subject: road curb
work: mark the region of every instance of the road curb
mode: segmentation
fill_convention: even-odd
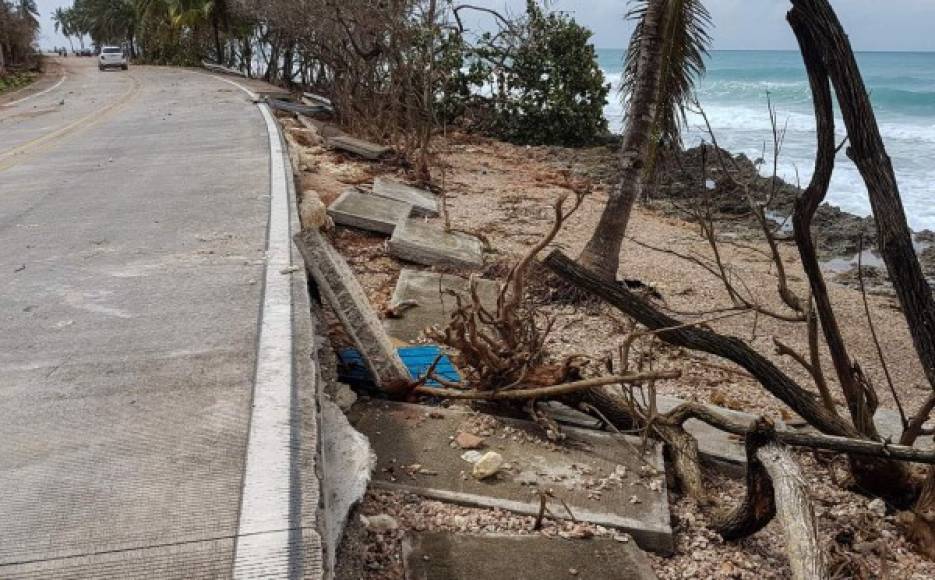
[[[270,147],[270,216],[268,225],[266,263],[256,371],[236,545],[232,571],[234,578],[323,578],[323,551],[321,535],[318,394],[320,384],[306,274],[292,244],[291,234],[300,229],[296,194],[285,141],[275,117],[265,103],[256,104],[265,121]],[[228,79],[216,77],[243,90],[252,98],[256,95],[245,87]]]

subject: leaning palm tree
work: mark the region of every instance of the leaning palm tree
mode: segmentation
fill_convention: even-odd
[[[633,204],[640,194],[641,188],[654,171],[656,153],[660,146],[668,147],[681,145],[680,130],[685,120],[684,111],[696,80],[705,70],[704,60],[710,43],[711,16],[700,0],[634,0],[627,17],[636,21],[625,60],[623,89],[626,99],[625,127],[619,156],[620,178],[618,185],[611,193],[597,226],[578,261],[609,279],[615,278],[619,265],[619,256]]]
[[[54,24],[54,29],[56,33],[61,32],[68,42],[72,52],[74,52],[74,48],[72,40],[72,29],[68,11],[61,7],[55,9],[52,15],[52,20]]]

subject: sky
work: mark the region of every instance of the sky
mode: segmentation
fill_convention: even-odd
[[[844,24],[855,50],[935,50],[935,0],[832,0],[832,4]],[[784,17],[789,5],[788,0],[704,0],[715,22],[713,49],[745,49],[768,50],[796,49],[795,41]],[[576,19],[594,32],[594,43],[599,48],[624,48],[631,29],[623,19],[628,6],[626,0],[551,0],[555,8],[572,13]],[[71,0],[38,0],[42,26],[41,46],[66,45],[64,38],[55,34],[50,16],[56,7],[71,5]],[[455,0],[455,2],[518,12],[525,6],[525,0]]]

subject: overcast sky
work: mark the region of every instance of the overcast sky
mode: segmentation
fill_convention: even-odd
[[[935,50],[935,0],[832,0],[832,4],[842,20],[856,50]],[[714,36],[714,49],[795,49],[795,43],[784,16],[789,6],[788,0],[705,0],[716,25]],[[630,28],[624,22],[627,0],[552,0],[555,7],[572,13],[578,21],[589,27],[595,33],[594,42],[600,48],[617,48],[625,46]],[[71,5],[71,0],[38,0],[43,29],[42,45],[65,44],[64,39],[55,34],[49,15],[56,7]],[[464,3],[500,9],[522,10],[526,0],[472,0]]]

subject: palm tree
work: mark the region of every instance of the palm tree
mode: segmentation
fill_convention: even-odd
[[[175,26],[185,26],[193,29],[205,23],[210,23],[212,27],[217,62],[224,63],[224,52],[221,40],[221,32],[226,30],[229,26],[230,18],[230,7],[227,0],[169,0],[170,13]]]
[[[55,32],[61,32],[65,37],[69,44],[73,53],[74,49],[72,39],[73,30],[72,30],[68,12],[63,7],[59,7],[53,12],[52,19],[54,26]]]
[[[695,80],[705,69],[704,61],[710,41],[711,17],[701,0],[634,0],[634,4],[627,17],[637,22],[627,52],[624,73],[624,91],[627,96],[627,113],[621,148],[619,153],[620,179],[617,187],[612,191],[596,228],[579,258],[580,262],[608,279],[615,279],[619,265],[619,256],[633,204],[640,194],[642,185],[652,174],[658,147],[680,146],[680,128],[684,121],[684,108],[691,94]]]

